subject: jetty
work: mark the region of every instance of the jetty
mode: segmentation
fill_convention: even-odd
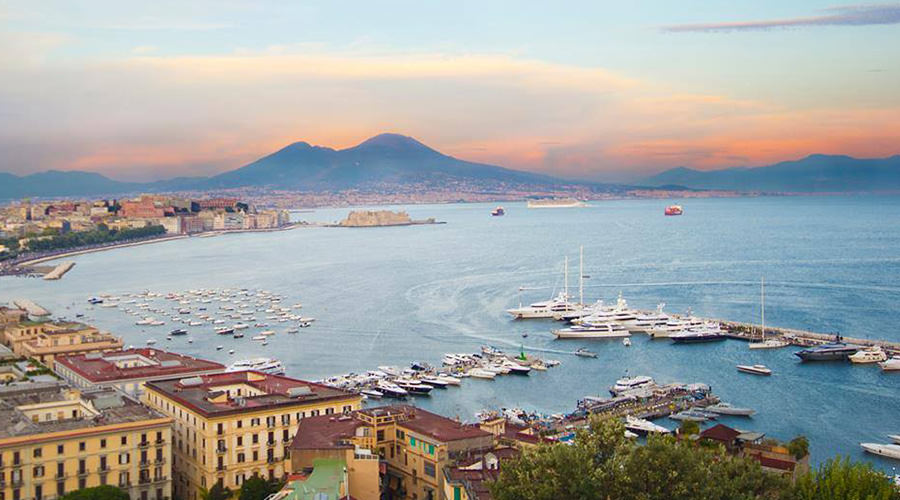
[[[808,347],[834,342],[837,334],[829,334],[789,328],[765,326],[765,338],[780,338],[795,346]],[[717,322],[727,331],[726,335],[732,339],[748,341],[759,340],[762,329],[761,325],[726,320],[713,319],[709,320]],[[842,337],[842,341],[848,343],[866,347],[880,347],[890,355],[900,355],[900,342],[895,342],[884,340],[847,337]]]
[[[44,275],[43,280],[59,280],[69,271],[75,266],[75,262],[71,261],[68,261],[61,263],[55,267],[50,271]]]
[[[14,299],[13,304],[20,309],[24,310],[31,316],[48,316],[52,313],[46,309],[31,300],[27,299],[23,299]]]

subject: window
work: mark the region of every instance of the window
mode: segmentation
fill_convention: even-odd
[[[325,414],[328,415],[330,415],[334,413],[334,409],[332,408],[326,408],[325,410]]]
[[[107,457],[105,456],[101,456],[100,459],[100,470],[103,471],[107,470]]]
[[[42,448],[35,448],[33,451],[33,456],[34,458],[38,458],[42,457]]]
[[[124,446],[125,445],[127,445],[127,436],[121,436],[120,444]]]
[[[86,473],[86,462],[83,458],[79,460],[78,473],[82,474]]]
[[[238,436],[236,440],[236,443],[238,447],[243,446],[243,438],[242,436]]]
[[[119,464],[128,464],[130,461],[130,457],[128,453],[120,453],[119,456]]]
[[[60,455],[64,454],[64,446],[63,444],[59,444],[58,446],[57,444],[57,454]]]
[[[435,477],[435,464],[432,462],[426,460],[423,464],[423,470],[424,474],[430,477]]]
[[[236,425],[237,428],[242,428],[242,420],[237,420]]]
[[[258,434],[253,434],[252,437],[252,444],[258,444],[259,442],[259,438]]]
[[[156,442],[158,443],[162,443],[163,441],[163,434],[161,431],[157,431],[156,434]]]
[[[45,476],[44,475],[44,467],[42,466],[37,466],[33,468],[33,477],[37,478]]]
[[[242,463],[245,462],[245,454],[241,452],[237,454],[237,461],[238,463]]]
[[[384,441],[385,439],[385,435],[384,430],[381,429],[377,431],[377,441]]]
[[[35,485],[34,490],[34,496],[35,500],[42,500],[43,497],[42,492],[42,485]]]
[[[107,444],[107,443],[106,439],[101,439],[100,442],[100,448],[105,449]]]
[[[86,450],[86,444],[84,441],[80,441],[78,447],[80,452],[82,452]]]
[[[58,481],[56,487],[58,497],[59,496],[61,496],[65,495],[65,483],[62,481]]]
[[[65,475],[65,464],[64,462],[61,462],[57,463],[57,477],[62,479]]]
[[[405,432],[401,430],[398,429],[396,432],[396,437],[401,440],[404,440],[405,438]]]

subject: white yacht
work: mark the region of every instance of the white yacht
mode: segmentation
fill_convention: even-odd
[[[667,434],[671,432],[670,430],[662,426],[653,423],[647,420],[628,415],[625,418],[625,425],[626,429],[640,435],[644,435],[652,433],[663,434]]]
[[[861,443],[860,446],[867,452],[877,455],[898,460],[900,460],[900,445],[896,444]]]
[[[628,391],[654,384],[653,378],[648,376],[636,376],[634,377],[625,377],[616,381],[615,385],[610,388],[610,393],[615,396]]]
[[[560,292],[556,297],[551,300],[533,303],[527,306],[520,306],[506,311],[517,319],[555,318],[553,315],[574,311],[578,308],[577,304],[570,302],[568,294],[564,292]]]
[[[494,379],[496,375],[495,372],[480,368],[473,368],[467,372],[469,376],[475,378],[490,379]]]
[[[585,323],[567,328],[551,331],[559,339],[583,339],[618,338],[629,337],[631,334],[626,327],[618,323],[607,322],[605,323]]]
[[[759,341],[751,341],[748,346],[751,349],[773,349],[785,347],[791,344],[785,340],[773,338],[766,339],[765,316],[764,278],[761,278],[761,324],[760,337]]]
[[[670,317],[665,324],[653,328],[648,332],[652,338],[667,338],[674,334],[680,333],[693,328],[698,328],[704,325],[703,321],[692,316],[688,316],[687,318]]]
[[[236,361],[226,368],[226,372],[247,371],[245,370],[259,371],[267,374],[276,375],[281,375],[285,373],[285,368],[281,361],[273,358],[268,358],[260,357]]]
[[[900,371],[900,356],[895,356],[890,359],[878,363],[883,371]]]
[[[887,355],[880,347],[876,346],[874,347],[861,350],[854,354],[849,356],[848,358],[852,363],[863,364],[869,364],[887,361]]]

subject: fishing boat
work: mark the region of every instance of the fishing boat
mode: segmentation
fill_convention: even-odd
[[[737,370],[741,372],[750,374],[767,376],[772,374],[772,370],[761,364],[756,364],[754,365],[737,365]]]
[[[791,344],[783,339],[770,338],[772,339],[766,339],[765,316],[765,311],[764,278],[761,278],[761,323],[760,338],[758,342],[751,341],[748,346],[751,349],[772,349],[785,347]]]
[[[900,460],[900,445],[896,444],[861,443],[859,444],[866,452],[885,457]]]
[[[664,213],[667,216],[678,216],[683,214],[683,207],[680,205],[670,205],[665,208]]]
[[[497,207],[491,211],[491,215],[494,216],[501,216],[505,215],[505,211],[503,207],[499,206]]]
[[[861,350],[847,357],[852,363],[861,364],[869,364],[883,362],[887,360],[887,355],[879,346],[873,347]]]
[[[598,357],[596,353],[592,351],[588,350],[584,348],[578,348],[574,353],[576,356],[588,358],[596,358]]]
[[[749,408],[745,408],[735,407],[728,403],[720,402],[720,403],[706,407],[705,411],[723,415],[738,416],[746,416],[748,417],[754,415],[756,411]]]

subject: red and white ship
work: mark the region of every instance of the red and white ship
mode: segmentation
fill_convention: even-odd
[[[683,210],[682,206],[678,205],[671,205],[666,207],[664,212],[666,216],[674,216],[683,214]]]

